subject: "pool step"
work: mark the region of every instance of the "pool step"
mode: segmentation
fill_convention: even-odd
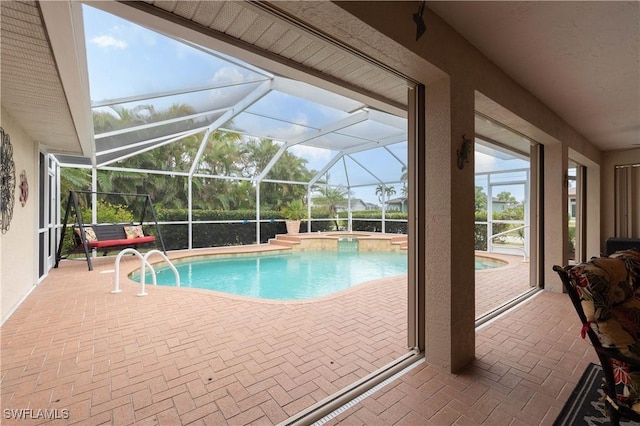
[[[405,249],[404,250],[408,249],[408,236],[404,235],[403,235],[391,238],[391,244],[394,245],[399,245],[401,249]]]
[[[295,236],[289,235],[279,234],[274,238],[269,239],[269,245],[276,245],[286,247],[291,247],[295,245],[300,245],[300,238]]]

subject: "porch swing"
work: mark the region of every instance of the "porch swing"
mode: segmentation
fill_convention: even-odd
[[[155,211],[149,194],[131,194],[104,192],[78,191],[70,190],[62,226],[59,245],[56,254],[55,268],[57,268],[61,259],[66,259],[70,253],[84,252],[89,271],[93,270],[90,253],[94,250],[101,251],[105,257],[109,251],[120,250],[126,248],[136,248],[143,245],[149,245],[159,240],[162,251],[166,254],[164,242],[162,238]],[[141,198],[143,203],[139,223],[114,223],[86,224],[83,220],[78,201],[78,194],[105,195]],[[73,248],[63,255],[65,236],[68,229],[69,221],[71,214],[75,217],[72,227]],[[155,226],[156,235],[145,235],[143,231],[144,220],[148,211],[152,216],[152,222]]]

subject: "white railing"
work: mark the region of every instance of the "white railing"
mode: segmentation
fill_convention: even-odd
[[[529,228],[531,225],[525,225],[518,227],[514,228],[492,235],[488,240],[488,247],[492,252],[493,246],[492,240],[497,237],[522,229]],[[508,249],[521,250],[523,253],[523,262],[527,262],[528,258],[526,248],[514,246],[504,247]]]
[[[154,249],[148,252],[143,256],[140,252],[132,248],[126,248],[117,255],[115,262],[115,268],[114,289],[110,292],[116,294],[121,292],[119,281],[120,274],[119,273],[120,260],[124,254],[130,253],[135,255],[141,259],[140,276],[140,292],[136,296],[146,296],[145,288],[146,266],[148,265],[151,272],[153,285],[157,285],[156,273],[148,258],[153,254],[159,254],[162,256],[174,273],[177,287],[180,287],[180,280],[178,271],[173,264],[163,252]]]

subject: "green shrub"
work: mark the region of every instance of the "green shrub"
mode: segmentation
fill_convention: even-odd
[[[575,224],[569,224],[568,229],[568,247],[570,252],[574,252],[575,250],[576,234],[576,229]]]
[[[382,232],[382,212],[379,210],[367,210],[365,211],[356,211],[352,212],[352,231],[373,232]],[[385,212],[385,233],[393,233],[408,234],[408,223],[407,225],[408,214],[400,212]],[[339,216],[342,218],[347,218],[349,213],[340,211]],[[397,222],[388,220],[401,220]]]
[[[488,247],[487,236],[487,223],[478,224],[477,222],[487,222],[487,211],[475,211],[475,239],[474,244],[475,250],[486,251]],[[493,212],[493,220],[524,220],[520,217],[519,213],[514,216],[514,209],[501,212]],[[521,224],[501,223],[492,222],[492,236],[506,231],[510,229],[522,226]],[[498,243],[506,241],[506,236],[493,238],[493,241]],[[523,230],[512,231],[515,234],[522,236],[524,235]]]
[[[193,247],[197,248],[255,244],[256,240],[255,210],[236,210],[232,211],[218,210],[193,210]],[[265,243],[278,234],[286,234],[286,228],[281,212],[272,210],[261,211],[260,242]],[[159,227],[167,250],[187,249],[188,245],[188,226],[184,224],[164,224]],[[302,222],[300,232],[304,234],[311,225],[311,232],[325,232],[334,230],[335,225],[333,220],[312,220]],[[186,221],[188,216],[186,209],[162,209],[157,212],[159,222]],[[363,221],[354,220],[353,229],[357,231],[381,231],[381,221]],[[407,222],[386,222],[386,231],[392,233],[407,233]],[[312,219],[335,219],[330,217],[327,208],[315,207],[312,210]],[[381,211],[354,212],[354,217],[369,217],[373,219],[380,218]],[[391,219],[406,219],[406,213],[391,213],[386,216]],[[196,223],[205,221],[229,221],[233,223]],[[346,224],[346,213],[340,216],[339,222]]]
[[[105,201],[99,201],[97,207],[97,224],[106,223],[130,223],[134,222],[134,214],[123,205],[111,204]],[[84,223],[91,223],[92,211],[90,207],[81,209],[82,218]]]
[[[132,212],[128,210],[126,206],[109,203],[105,201],[99,201],[97,207],[97,224],[106,223],[134,223],[134,216]],[[63,243],[62,255],[70,254],[76,246],[74,239],[74,231],[72,225],[76,224],[76,218],[70,215],[68,226],[65,232]],[[92,224],[92,211],[90,207],[86,207],[80,209],[82,218],[83,224]],[[145,235],[155,234],[155,230],[151,231],[145,227]]]

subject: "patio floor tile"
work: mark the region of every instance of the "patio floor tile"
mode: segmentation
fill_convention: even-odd
[[[140,265],[135,258],[122,258],[120,294],[113,294],[113,258],[95,258],[93,272],[86,271],[86,263],[68,261],[51,271],[0,329],[1,352],[0,383],[3,409],[68,409],[68,424],[275,424],[388,363],[406,352],[406,279],[400,278],[380,280],[309,302],[267,302],[202,290],[147,286],[147,296],[138,298],[139,287],[126,279],[126,274]],[[478,358],[462,375],[451,375],[425,363],[337,417],[332,423],[357,424],[466,424],[486,424],[506,418],[507,423],[535,418],[537,423],[557,412],[592,355],[576,338],[576,326],[564,296],[544,293],[516,310],[477,331]],[[527,289],[527,263],[477,275],[476,313],[489,311],[499,296],[520,294]],[[3,424],[18,424],[17,419],[3,419]]]

